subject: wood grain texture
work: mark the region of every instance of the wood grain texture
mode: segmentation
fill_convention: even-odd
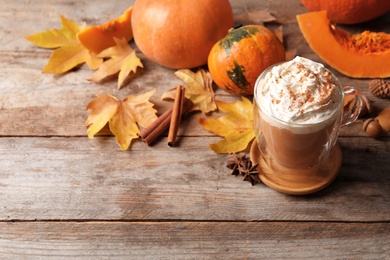
[[[19,223],[0,223],[1,232],[0,237],[0,254],[4,257],[19,257],[25,259],[62,259],[66,258],[79,259],[230,259],[314,259],[363,259],[385,259],[389,256],[390,223],[382,223],[276,223],[250,222],[246,223],[202,222],[162,222],[158,223],[140,222],[133,223],[115,222],[110,223],[102,222],[35,222]]]
[[[155,145],[149,147],[137,140],[128,151],[121,151],[114,138],[107,130],[93,140],[87,139],[84,124],[88,114],[84,107],[98,94],[111,94],[121,99],[129,95],[137,95],[158,88],[152,100],[160,115],[172,104],[159,99],[164,92],[183,83],[170,70],[152,63],[139,53],[144,65],[122,90],[116,89],[116,79],[109,79],[99,84],[88,81],[94,72],[84,66],[63,75],[48,75],[40,73],[52,51],[35,47],[23,37],[47,29],[60,27],[60,14],[81,24],[100,24],[120,15],[134,0],[127,1],[79,0],[14,0],[1,3],[0,18],[0,259],[260,259],[386,259],[390,254],[390,163],[390,136],[378,139],[368,138],[362,129],[364,118],[341,130],[339,141],[343,156],[340,174],[330,186],[315,194],[304,196],[292,196],[281,194],[261,184],[252,186],[240,177],[232,176],[226,166],[228,155],[216,154],[207,146],[222,139],[198,126],[195,113],[185,118],[180,127],[176,147],[167,147],[165,134]],[[278,22],[267,25],[272,29],[282,25],[285,46],[299,55],[321,62],[320,58],[312,51],[299,31],[295,16],[306,11],[299,1],[270,0],[230,0],[237,23],[244,12],[267,9],[277,17]],[[345,85],[354,85],[374,101],[375,113],[388,105],[390,101],[373,97],[368,90],[369,80],[348,78],[331,69]],[[368,23],[347,27],[352,31],[373,29],[389,31],[389,15]],[[233,102],[240,98],[215,87],[216,99]],[[216,112],[208,116],[220,117],[222,112]]]
[[[263,185],[251,186],[249,182],[243,182],[241,178],[230,175],[230,170],[226,168],[227,155],[217,155],[208,148],[206,143],[219,141],[219,137],[178,138],[178,147],[168,147],[165,138],[150,148],[142,142],[135,142],[129,152],[120,152],[113,137],[89,139],[83,138],[0,138],[0,163],[2,170],[0,177],[0,218],[4,220],[61,219],[162,220],[176,219],[187,220],[235,220],[250,221],[254,220],[303,221],[390,221],[390,175],[390,166],[386,162],[390,156],[390,139],[375,142],[368,138],[346,138],[340,140],[343,156],[342,168],[339,176],[328,188],[312,195],[304,196],[289,196],[277,193]]]

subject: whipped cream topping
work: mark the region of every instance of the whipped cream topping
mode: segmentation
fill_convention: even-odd
[[[255,98],[265,113],[285,122],[301,124],[309,124],[321,122],[331,117],[339,107],[342,99],[342,95],[336,81],[331,72],[326,69],[322,64],[314,62],[308,59],[298,56],[292,60],[272,67],[256,84]]]

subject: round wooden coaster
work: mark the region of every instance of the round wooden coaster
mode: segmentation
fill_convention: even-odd
[[[306,171],[298,170],[292,170],[284,167],[271,160],[267,154],[263,154],[261,153],[256,140],[254,140],[250,150],[250,157],[253,164],[258,164],[259,176],[262,182],[269,187],[282,193],[293,195],[303,195],[316,192],[328,186],[337,176],[341,166],[342,158],[341,148],[337,142],[329,156],[316,170],[310,169]]]

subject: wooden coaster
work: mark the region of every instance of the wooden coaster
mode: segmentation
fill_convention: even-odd
[[[250,157],[253,164],[258,164],[259,176],[262,182],[269,187],[279,192],[292,195],[303,195],[316,192],[326,187],[337,177],[340,167],[341,167],[342,157],[341,148],[337,142],[329,156],[316,170],[311,169],[306,171],[298,170],[300,171],[289,169],[278,164],[274,161],[270,159],[268,154],[263,154],[261,153],[256,140],[254,140],[250,150]]]

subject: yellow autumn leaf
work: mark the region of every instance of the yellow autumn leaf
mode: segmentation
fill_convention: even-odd
[[[175,72],[175,75],[188,84],[184,86],[185,88],[185,97],[189,99],[194,103],[190,111],[195,111],[199,110],[206,114],[216,110],[217,106],[215,102],[215,94],[212,88],[212,79],[210,73],[202,69],[200,69],[195,73],[188,69],[182,69]],[[175,95],[176,88],[173,88],[163,94],[161,98],[164,100],[170,100],[174,99]]]
[[[43,73],[58,74],[66,72],[83,63],[86,63],[92,69],[97,69],[102,64],[103,60],[102,58],[98,58],[95,54],[88,50],[80,44],[76,37],[77,33],[85,27],[85,25],[80,27],[77,23],[68,19],[63,16],[61,16],[62,29],[51,29],[41,32],[26,36],[25,39],[39,47],[45,48],[54,49],[50,57],[48,62],[42,71]]]
[[[90,80],[94,82],[98,82],[109,76],[113,75],[119,72],[118,79],[118,89],[120,89],[123,83],[130,73],[131,72],[136,72],[137,67],[144,67],[140,60],[136,55],[135,50],[133,50],[125,39],[114,38],[116,45],[112,47],[106,49],[99,53],[97,57],[104,58],[111,58],[104,62],[94,74]]]
[[[151,96],[155,93],[156,89],[137,96],[128,96],[122,101],[110,95],[99,95],[87,105],[86,109],[91,111],[84,125],[88,128],[87,132],[89,138],[93,138],[108,122],[110,130],[115,136],[118,143],[122,150],[127,150],[130,146],[132,140],[138,138],[138,134],[140,131],[138,125],[145,127],[149,126],[153,121],[157,119],[156,110],[153,108],[154,104],[148,101]]]
[[[219,118],[202,118],[198,116],[198,123],[203,126],[207,130],[221,136],[225,138],[219,142],[215,143],[209,145],[212,150],[218,153],[235,153],[240,152],[246,149],[255,136],[255,133],[253,127],[253,107],[251,101],[244,97],[242,97],[242,101],[238,101],[233,104],[216,100],[216,103],[219,109],[228,114]]]

